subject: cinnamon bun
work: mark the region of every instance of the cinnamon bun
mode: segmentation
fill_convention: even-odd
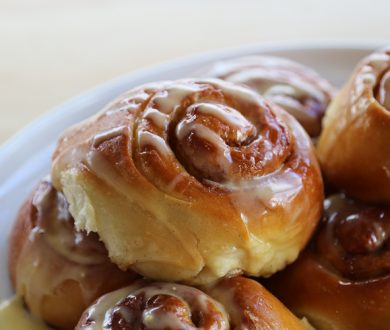
[[[369,205],[357,202],[339,194],[329,197],[325,202],[325,214],[318,232],[309,246],[302,254],[295,263],[271,277],[267,284],[271,291],[297,315],[307,317],[316,329],[335,329],[346,330],[359,329],[382,330],[388,329],[390,322],[390,207]]]
[[[87,234],[82,232],[75,232],[73,220],[68,211],[68,205],[63,195],[55,190],[49,181],[44,180],[39,185],[21,209],[11,232],[9,256],[10,274],[17,295],[21,296],[32,314],[41,318],[51,325],[61,329],[74,329],[84,309],[100,296],[105,293],[129,284],[135,279],[135,274],[131,272],[123,272],[109,261],[106,249],[94,233]]]
[[[259,284],[252,280],[241,277],[225,279],[209,288],[201,290],[188,286],[172,283],[140,281],[128,287],[110,293],[100,298],[84,312],[76,330],[91,329],[89,330],[149,329],[212,329],[216,330],[241,329],[253,330],[264,329],[276,330],[283,329],[307,329],[305,325],[290,312],[281,303]]]
[[[334,94],[334,89],[330,83],[313,70],[303,65],[287,59],[273,56],[251,56],[218,62],[202,75],[209,77],[214,77],[249,86],[251,88],[268,99],[279,105],[286,110],[297,119],[311,137],[315,138],[319,136],[321,131],[321,121],[330,102]]]
[[[318,143],[318,154],[324,174],[329,182],[334,186],[345,191],[350,196],[367,202],[384,203],[390,203],[390,57],[390,47],[376,52],[363,59],[357,66],[349,80],[331,104],[324,119],[324,128]]]
[[[60,140],[54,155],[52,173],[54,185],[65,194],[78,229],[97,233],[105,244],[113,262],[123,269],[132,269],[150,279],[207,283],[229,274],[243,272],[250,275],[270,275],[294,260],[313,232],[322,211],[323,188],[321,176],[310,139],[292,116],[247,88],[219,80],[181,80],[146,85],[124,94],[95,116],[67,131]]]

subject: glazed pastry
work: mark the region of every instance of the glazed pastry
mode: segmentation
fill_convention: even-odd
[[[112,261],[124,269],[130,268],[147,277],[159,280],[207,283],[229,274],[241,272],[252,275],[269,275],[293,261],[310,237],[321,213],[323,190],[322,180],[309,137],[293,117],[249,89],[219,80],[183,80],[146,85],[121,96],[96,116],[68,130],[61,138],[54,155],[52,173],[54,185],[65,194],[78,229],[97,232],[108,250]]]
[[[324,174],[332,185],[346,191],[348,195],[367,202],[390,203],[390,54],[390,48],[372,53],[360,62],[353,73],[350,79],[331,104],[324,120],[324,128],[318,144],[318,153]]]
[[[347,198],[343,195],[333,195],[325,201],[325,214],[317,234],[311,243],[310,247],[303,252],[296,262],[272,277],[267,284],[273,293],[297,315],[306,317],[317,330],[326,329],[351,330],[359,329],[382,330],[389,329],[390,319],[390,207],[371,206],[362,204]]]
[[[257,282],[242,277],[224,279],[216,285],[202,291],[193,287],[172,283],[156,283],[144,281],[140,281],[128,287],[110,293],[100,298],[89,308],[85,311],[76,329],[80,330],[87,329],[91,330],[148,329],[212,329],[216,330],[229,329],[245,329],[249,330],[274,329],[307,329],[303,323]]]
[[[241,84],[247,85],[254,90],[268,99],[279,105],[286,110],[297,119],[311,137],[318,137],[321,131],[321,120],[334,94],[334,89],[328,82],[311,69],[307,67],[287,59],[270,56],[253,56],[218,62],[211,68],[203,74],[205,76],[218,78]]]
[[[41,182],[19,212],[11,234],[10,242],[9,259],[11,278],[17,294],[23,297],[25,302],[32,314],[41,318],[58,329],[74,329],[84,309],[98,297],[105,293],[129,284],[135,279],[135,274],[128,272],[123,272],[110,262],[105,248],[94,233],[87,235],[81,232],[75,232],[73,220],[68,211],[68,205],[63,195],[55,191],[49,181],[45,180]]]

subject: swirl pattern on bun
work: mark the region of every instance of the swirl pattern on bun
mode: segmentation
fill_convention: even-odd
[[[225,279],[207,289],[200,290],[193,287],[172,283],[163,283],[144,281],[139,281],[128,287],[110,293],[100,298],[84,312],[76,330],[91,329],[105,329],[109,330],[130,329],[200,329],[211,330],[246,329],[250,330],[265,329],[301,329],[307,329],[304,324],[290,312],[274,297],[257,282],[243,277]]]
[[[232,273],[243,272],[250,275],[269,275],[293,261],[310,237],[321,214],[323,193],[322,179],[310,139],[292,116],[247,88],[219,80],[182,80],[145,85],[121,96],[94,117],[68,130],[61,138],[54,155],[52,173],[54,185],[65,194],[78,229],[98,233],[108,249],[112,261],[124,269],[130,268],[147,277],[159,280],[207,283]]]
[[[218,62],[202,75],[206,76],[218,78],[236,83],[243,84],[251,88],[260,94],[283,108],[296,118],[312,138],[319,137],[321,130],[321,121],[330,102],[334,94],[334,88],[323,78],[313,70],[305,66],[290,60],[273,56],[251,56]]]
[[[362,204],[339,194],[330,196],[325,202],[325,215],[318,232],[308,248],[302,254],[295,263],[291,265],[281,272],[274,275],[268,282],[270,290],[297,315],[304,316],[318,329],[338,329],[342,330],[363,329],[383,330],[388,328],[390,321],[390,316],[388,312],[390,308],[390,206],[377,206]]]

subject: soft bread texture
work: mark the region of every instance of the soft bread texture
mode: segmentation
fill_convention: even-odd
[[[206,283],[232,273],[243,272],[249,275],[270,275],[295,259],[313,231],[321,213],[323,193],[322,179],[309,137],[293,117],[249,89],[219,80],[184,80],[146,85],[124,94],[95,116],[65,132],[59,142],[53,158],[52,176],[55,187],[65,194],[78,229],[98,233],[108,250],[111,260],[124,270],[130,268],[151,279]]]
[[[49,181],[44,180],[40,183],[20,210],[11,233],[9,255],[10,274],[17,295],[21,296],[31,313],[58,329],[74,329],[84,309],[102,294],[129,284],[135,279],[136,275],[130,272],[123,272],[116,266],[110,262],[103,244],[93,235],[86,236],[85,233],[76,233],[72,227],[72,220],[67,208],[67,204],[62,194],[56,192]]]
[[[327,108],[335,92],[335,90],[330,83],[313,70],[296,62],[283,58],[272,56],[250,56],[218,62],[208,69],[201,76],[218,78],[236,83],[243,84],[251,88],[261,95],[282,107],[297,119],[311,137],[315,138],[319,136],[321,131],[321,122]]]
[[[390,63],[390,49],[385,49],[371,54],[359,63],[349,80],[332,102],[325,116],[323,123],[323,130],[318,143],[318,154],[324,175],[332,185],[347,192],[351,196],[365,201],[381,203],[390,203],[390,85],[389,81]]]
[[[298,319],[281,303],[257,282],[243,277],[235,277],[225,279],[207,288],[200,289],[174,283],[159,283],[144,281],[137,282],[132,285],[105,295],[99,299],[85,311],[76,329],[99,330],[103,328],[108,330],[131,329],[190,329],[219,330],[238,329],[257,330],[261,329],[278,330],[298,330],[310,329]]]
[[[390,207],[368,205],[359,203],[342,195],[334,195],[325,200],[326,205],[324,218],[317,233],[308,248],[299,256],[298,260],[284,270],[274,275],[265,283],[268,288],[298,316],[305,316],[317,330],[352,330],[359,329],[382,330],[389,329],[390,317]]]

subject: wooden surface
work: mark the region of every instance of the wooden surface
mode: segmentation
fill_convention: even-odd
[[[153,64],[205,51],[262,42],[347,40],[358,41],[390,41],[390,1],[332,0],[323,1],[315,0],[242,0],[238,1],[220,0],[111,0],[56,1],[52,0],[0,0],[0,144],[29,122],[52,107],[85,90],[124,73]]]

